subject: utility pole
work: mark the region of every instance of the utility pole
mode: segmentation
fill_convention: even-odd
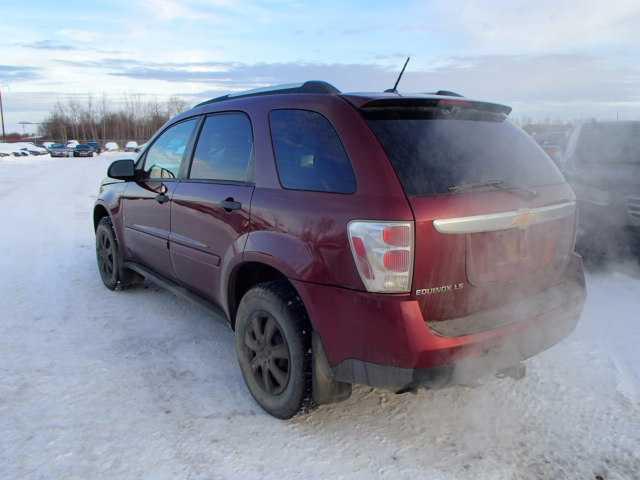
[[[0,88],[0,121],[2,129],[2,141],[5,142],[5,136],[6,136],[5,132],[4,117],[2,99],[2,93]]]

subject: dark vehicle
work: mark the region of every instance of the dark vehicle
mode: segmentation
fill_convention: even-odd
[[[87,141],[86,144],[87,145],[91,147],[93,151],[94,152],[98,155],[100,155],[102,151],[102,148],[99,142],[93,141]]]
[[[50,152],[51,157],[70,157],[72,152],[68,149],[66,145],[62,144],[53,144],[48,148],[49,154]]]
[[[584,252],[599,256],[614,251],[634,247],[640,237],[640,163],[640,122],[626,121],[613,121],[609,122],[589,122],[578,126],[571,135],[564,160],[564,171],[575,191],[579,207],[579,229],[578,244]]]
[[[73,150],[73,156],[76,157],[91,157],[94,155],[94,151],[93,147],[87,144],[78,144]]]
[[[400,392],[474,381],[482,374],[499,372],[516,377],[523,373],[522,361],[558,342],[573,330],[583,307],[585,289],[581,258],[574,253],[575,196],[559,171],[533,140],[507,119],[510,107],[438,94],[404,96],[394,93],[342,94],[329,84],[314,81],[270,90],[228,95],[205,102],[167,122],[136,161],[119,159],[110,166],[94,210],[98,269],[109,290],[129,286],[142,276],[182,296],[222,312],[235,332],[238,362],[250,393],[265,410],[278,418],[290,418],[306,406],[343,400],[351,394],[351,384],[365,384]]]

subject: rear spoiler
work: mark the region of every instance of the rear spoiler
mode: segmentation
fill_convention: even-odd
[[[511,107],[505,105],[494,103],[471,100],[465,98],[455,97],[437,97],[429,96],[421,97],[417,96],[405,97],[393,95],[388,97],[368,99],[359,96],[351,95],[343,95],[343,97],[357,108],[365,110],[387,108],[453,108],[468,109],[498,114],[508,115],[513,111]]]

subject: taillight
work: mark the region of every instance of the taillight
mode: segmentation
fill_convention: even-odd
[[[413,222],[387,222],[365,221],[351,221],[348,226],[349,239],[354,259],[360,276],[367,290],[371,292],[399,293],[410,292],[413,267],[414,247]]]

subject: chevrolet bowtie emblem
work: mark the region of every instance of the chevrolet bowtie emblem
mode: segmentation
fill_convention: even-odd
[[[514,228],[525,229],[536,221],[536,214],[529,211],[525,211],[517,215],[513,220],[512,225]]]

